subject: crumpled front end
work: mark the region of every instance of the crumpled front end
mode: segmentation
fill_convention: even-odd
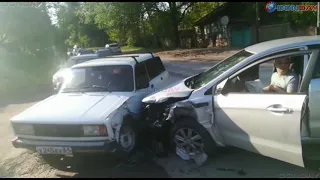
[[[13,146],[17,148],[21,148],[35,150],[41,153],[66,155],[79,152],[118,152],[123,153],[125,148],[125,138],[122,132],[124,125],[136,125],[140,115],[136,113],[135,109],[130,108],[138,105],[130,101],[133,98],[130,98],[115,108],[110,108],[111,112],[106,110],[104,113],[96,113],[95,115],[88,111],[85,115],[81,116],[83,118],[71,124],[67,124],[62,121],[51,123],[51,122],[44,124],[40,122],[34,123],[36,122],[18,121],[11,121],[16,137],[12,141]],[[92,121],[84,121],[85,117],[91,117]],[[96,105],[95,108],[100,109],[100,107]],[[94,129],[95,126],[99,126],[99,128]],[[89,130],[91,134],[86,134]],[[100,132],[103,128],[103,134]],[[94,128],[90,128],[91,125]]]
[[[190,117],[196,121],[204,127],[210,134],[218,146],[224,146],[222,139],[220,135],[219,130],[214,120],[214,114],[212,108],[213,107],[208,104],[212,101],[200,101],[196,102],[188,97],[183,98],[171,98],[166,101],[161,103],[151,104],[144,104],[144,113],[145,118],[148,122],[150,128],[157,129],[162,129],[157,131],[160,132],[159,136],[163,136],[163,134],[170,134],[170,129],[174,123],[181,120],[182,122],[185,117]],[[168,136],[166,142],[171,138]]]

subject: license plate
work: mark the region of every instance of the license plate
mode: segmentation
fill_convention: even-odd
[[[37,152],[41,154],[59,154],[68,155],[72,155],[72,148],[70,147],[46,147],[42,146],[40,147],[36,147]]]

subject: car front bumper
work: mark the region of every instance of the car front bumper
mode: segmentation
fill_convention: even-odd
[[[23,139],[16,137],[12,140],[12,145],[16,148],[20,148],[27,149],[35,151],[37,146],[56,147],[71,147],[72,149],[72,153],[81,153],[100,152],[107,152],[107,153],[111,152],[115,152],[118,146],[118,144],[114,141],[63,141],[43,140],[39,140]]]

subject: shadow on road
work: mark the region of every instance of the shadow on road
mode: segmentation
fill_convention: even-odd
[[[169,177],[166,171],[158,165],[157,165],[150,159],[146,159],[144,155],[136,161],[126,161],[120,160],[111,155],[101,154],[93,154],[89,155],[82,155],[71,157],[67,157],[63,158],[58,162],[54,164],[51,163],[51,166],[57,169],[65,172],[74,173],[74,175],[68,176],[63,173],[55,175],[64,178],[89,178],[87,177],[98,178],[104,177],[111,178],[147,178],[145,177],[154,178],[165,178]]]

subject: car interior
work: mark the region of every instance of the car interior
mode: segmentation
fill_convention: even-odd
[[[240,93],[238,92],[246,93],[244,92],[257,93],[263,93],[262,88],[264,87],[260,87],[250,88],[250,84],[252,86],[264,86],[261,81],[260,73],[260,68],[261,64],[258,64],[244,71],[237,76],[233,78],[228,80],[223,90],[224,92],[228,92],[228,93],[233,92]],[[304,56],[298,55],[300,56],[293,56],[289,58],[291,62],[290,69],[296,73],[298,75],[299,79],[299,87],[301,84],[301,82],[303,74]],[[275,67],[273,67],[273,72],[270,72],[269,78],[271,79],[272,73],[277,71]],[[255,88],[255,91],[251,90]],[[266,63],[265,61],[263,64]],[[267,62],[268,63],[271,61]]]

